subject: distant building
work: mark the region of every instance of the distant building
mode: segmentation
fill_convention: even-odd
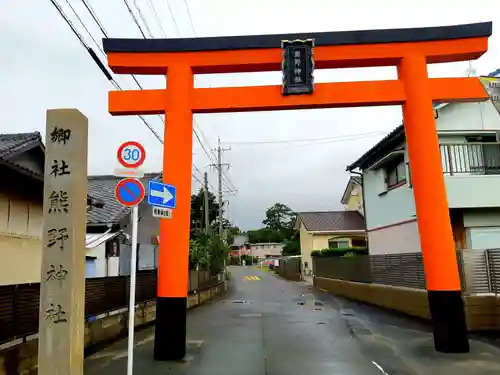
[[[302,212],[298,213],[296,224],[296,229],[300,234],[300,241],[302,268],[306,276],[312,274],[312,260],[311,253],[315,250],[321,250],[329,248],[339,248],[366,247],[366,239],[364,219],[358,211],[328,211],[326,212]]]
[[[362,180],[361,176],[350,176],[350,178],[342,197],[341,202],[344,206],[346,210],[351,211],[358,211],[362,215],[364,215],[363,195]]]
[[[238,235],[234,235],[234,238],[232,246],[236,246],[239,247],[244,245],[248,243],[249,242],[249,238],[248,235],[244,234],[236,234]]]
[[[282,243],[255,243],[250,245],[250,251],[249,255],[255,257],[259,258],[261,260],[272,257],[277,257],[281,256],[283,251],[283,247]]]

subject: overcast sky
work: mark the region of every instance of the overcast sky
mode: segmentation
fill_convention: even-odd
[[[225,148],[232,147],[224,155],[224,161],[232,165],[226,176],[238,191],[236,195],[227,197],[229,219],[244,229],[260,227],[266,208],[279,201],[298,211],[329,210],[342,209],[340,199],[348,179],[345,167],[401,122],[401,109],[397,107],[364,108],[205,115],[196,116],[195,126],[207,149],[216,147],[218,136]],[[0,124],[2,133],[39,131],[44,134],[46,108],[78,108],[90,119],[89,150],[89,174],[111,174],[116,166],[115,151],[122,141],[138,140],[146,146],[148,156],[145,164],[148,171],[160,171],[162,164],[162,145],[137,117],[111,117],[107,111],[107,92],[112,88],[49,0],[1,0],[0,5]],[[500,67],[500,34],[495,34],[496,27],[500,22],[500,13],[494,11],[493,0],[424,0],[417,2],[386,0],[372,1],[294,0],[128,0],[137,15],[134,3],[138,5],[154,37],[187,37],[373,29],[448,25],[485,21],[494,21],[494,36],[490,38],[489,52],[474,64],[479,74],[486,74]],[[141,37],[122,0],[88,0],[111,37]],[[281,74],[274,73],[197,76],[196,87],[280,84]],[[395,67],[315,71],[315,82],[389,79],[396,78]],[[432,77],[463,76],[468,63],[430,65],[429,72]],[[194,163],[201,172],[208,172],[211,185],[217,187],[216,173],[207,167],[211,162],[196,139],[194,145]],[[93,36],[100,44],[102,35],[80,0],[69,0]],[[57,0],[87,42],[98,52],[91,39],[68,6],[67,0]],[[164,79],[157,77],[139,77],[144,88],[160,88],[165,86]],[[148,116],[148,120],[162,136],[163,125],[157,116]],[[134,89],[138,88],[129,77],[119,76],[118,80],[125,88]],[[308,140],[316,138],[321,141],[279,142],[293,140]],[[193,190],[198,189],[199,183],[193,179]],[[159,18],[154,17],[151,4]]]

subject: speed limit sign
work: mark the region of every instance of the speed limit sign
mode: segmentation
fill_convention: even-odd
[[[145,149],[140,143],[133,141],[129,141],[122,144],[118,149],[117,154],[117,158],[119,162],[123,167],[128,168],[137,168],[141,166],[144,162],[146,157]]]

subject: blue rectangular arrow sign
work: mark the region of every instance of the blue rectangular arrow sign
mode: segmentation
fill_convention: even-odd
[[[176,208],[176,189],[174,186],[166,184],[161,182],[150,180],[148,186],[148,204],[155,206],[167,208]]]

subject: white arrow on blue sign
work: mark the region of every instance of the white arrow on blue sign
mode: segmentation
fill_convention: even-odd
[[[176,188],[171,185],[165,184],[161,182],[150,180],[148,186],[148,204],[155,206],[167,208],[176,208]]]

